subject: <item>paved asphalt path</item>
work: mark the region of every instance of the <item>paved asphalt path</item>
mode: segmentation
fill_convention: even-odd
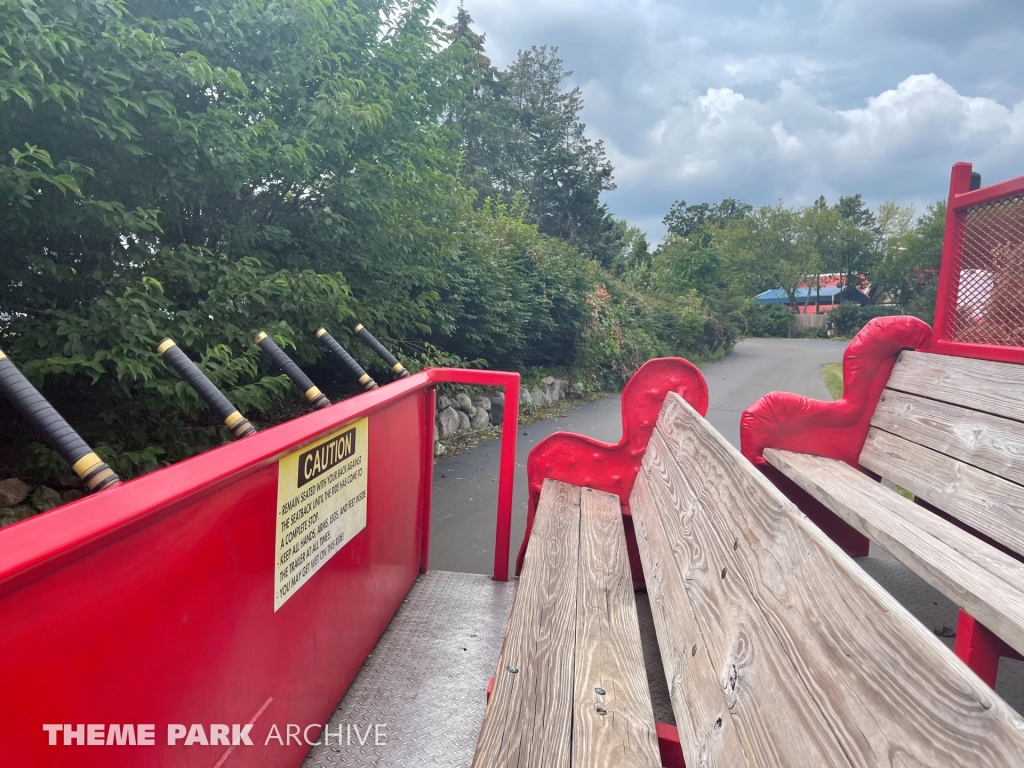
[[[792,392],[821,399],[830,399],[821,378],[821,365],[840,362],[846,344],[821,340],[748,339],[740,343],[723,361],[703,367],[710,394],[709,421],[735,445],[739,446],[739,418],[743,410],[762,395],[775,390]],[[499,442],[493,439],[460,455],[439,460],[435,465],[430,552],[430,569],[491,574],[493,561]],[[609,442],[617,442],[621,436],[620,398],[614,395],[582,406],[563,417],[548,419],[519,429],[510,556],[515,557],[525,529],[526,503],[526,458],[535,443],[556,431],[576,432]]]

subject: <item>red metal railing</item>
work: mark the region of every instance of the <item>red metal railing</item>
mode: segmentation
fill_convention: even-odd
[[[446,382],[505,387],[494,571],[495,579],[508,578],[512,494],[519,395],[519,374],[457,369],[431,369],[216,449],[0,531],[0,736],[3,765],[150,766],[298,766],[308,746],[263,741],[271,725],[325,723],[428,560],[435,385]],[[275,551],[281,459],[365,417],[367,426],[366,524],[275,611]],[[64,746],[61,734],[50,747],[44,725],[116,724],[155,725],[153,746]],[[251,724],[253,746],[167,745],[168,724]]]
[[[934,350],[940,353],[1024,364],[1024,176],[983,188],[971,189],[972,165],[958,162],[952,169],[934,328]]]

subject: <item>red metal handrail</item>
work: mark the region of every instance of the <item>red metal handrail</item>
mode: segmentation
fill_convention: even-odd
[[[244,470],[269,465],[286,453],[337,426],[371,414],[418,391],[443,383],[504,387],[506,392],[502,428],[493,579],[508,580],[511,514],[520,384],[519,373],[453,368],[432,368],[324,409],[261,432],[259,440],[248,439],[219,447],[217,461],[205,461],[201,455],[123,484],[104,493],[88,497],[7,529],[0,550],[0,585],[15,577],[26,575],[45,562],[55,562],[68,555],[80,556],[91,547],[100,546],[107,535],[143,521],[155,512],[181,502],[195,494],[209,492]],[[424,474],[429,477],[432,471],[434,405],[424,421],[420,438],[431,445],[423,461],[432,463]],[[424,540],[424,569],[429,538]],[[430,499],[429,486],[425,498]]]

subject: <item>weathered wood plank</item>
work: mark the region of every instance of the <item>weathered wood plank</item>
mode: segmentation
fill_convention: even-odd
[[[686,764],[711,768],[738,768],[754,765],[730,719],[723,689],[711,664],[707,646],[686,594],[684,574],[690,574],[689,549],[669,542],[661,522],[662,513],[667,507],[663,500],[654,501],[644,470],[637,477],[629,499],[662,661]]]
[[[862,466],[889,480],[1018,553],[1024,554],[1024,488],[1000,477],[876,428],[871,428],[858,461]]]
[[[1024,366],[1020,365],[927,353],[904,351],[894,367],[887,384],[889,388],[1024,422]]]
[[[581,492],[579,488],[547,479],[544,484],[523,569],[496,672],[494,688],[486,710],[473,763],[474,768],[570,768],[574,696],[574,665]]]
[[[814,710],[806,704],[806,689],[794,681],[794,670],[786,650],[765,621],[762,608],[742,582],[736,563],[747,555],[738,549],[746,544],[741,539],[721,537],[659,428],[651,436],[642,468],[662,517],[663,527],[676,555],[684,554],[679,570],[685,574],[686,595],[705,641],[710,664],[725,695],[728,715],[726,721],[736,729],[754,766],[804,765],[809,766],[848,765],[844,754]],[[687,527],[680,525],[680,511],[688,521]]]
[[[967,611],[1019,651],[1024,651],[1024,565],[841,462],[810,455],[767,449],[764,457],[808,492],[857,529],[878,543],[922,578]]]
[[[1024,721],[826,537],[680,398],[668,395],[657,430],[672,451],[675,461],[697,500],[710,529],[705,540],[713,548],[705,557],[725,569],[726,578],[757,607],[735,631],[746,637],[722,681],[739,694],[753,669],[772,671],[769,661],[789,664],[789,676],[777,680],[789,693],[773,702],[797,701],[801,711],[790,712],[791,726],[779,765],[1017,765],[1024,750]],[[758,696],[735,696],[731,714],[752,727],[767,714],[754,711],[769,699]],[[822,750],[830,743],[839,748],[826,762],[797,753],[808,741],[796,735],[807,726],[816,729]],[[693,593],[700,585],[687,583],[691,605],[698,604]]]
[[[647,681],[619,497],[583,487],[581,508],[579,574],[577,585],[575,664],[575,698],[572,765],[577,768],[661,768],[651,697]]]
[[[870,421],[873,426],[985,470],[1024,486],[1024,424],[982,412],[893,390],[886,389]]]

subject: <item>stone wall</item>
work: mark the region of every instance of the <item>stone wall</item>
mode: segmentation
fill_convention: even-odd
[[[10,478],[0,481],[0,528],[14,523],[82,497],[82,493],[77,476],[72,475],[58,479],[58,484],[65,490],[59,491],[47,486],[39,486],[35,488],[17,478]]]
[[[435,453],[440,456],[444,451],[442,445],[436,441],[440,438],[445,438],[501,424],[505,401],[503,391],[494,394],[470,396],[463,391],[452,396],[438,395],[436,400]],[[520,411],[553,405],[568,395],[568,381],[548,376],[530,390],[523,386],[520,391]]]

